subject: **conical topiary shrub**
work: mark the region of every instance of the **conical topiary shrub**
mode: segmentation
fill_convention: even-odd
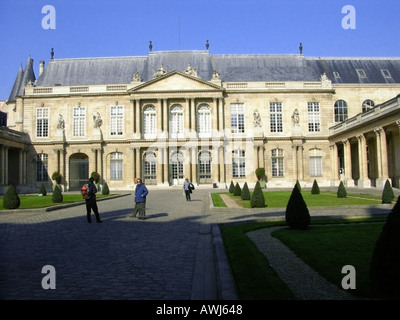
[[[376,242],[370,264],[370,281],[372,288],[381,298],[396,299],[400,298],[400,226],[400,196],[399,196],[395,205],[389,214],[378,239]]]
[[[4,193],[3,204],[4,209],[16,209],[20,207],[20,199],[16,189],[12,184],[10,184],[5,194]]]
[[[382,204],[387,203],[391,204],[395,196],[391,185],[389,180],[387,179],[385,183],[384,188],[382,194]]]
[[[252,195],[250,203],[252,208],[263,208],[267,206],[266,202],[265,201],[264,194],[260,185],[260,183],[261,182],[257,181]]]
[[[308,208],[298,187],[296,183],[293,189],[286,208],[285,217],[287,225],[292,229],[299,229],[303,230],[308,228],[311,219]]]
[[[235,196],[241,196],[241,190],[242,192],[240,185],[237,183],[236,183],[233,194]]]
[[[342,181],[341,181],[338,188],[337,193],[337,197],[340,198],[346,198],[347,196],[347,192]]]
[[[312,186],[311,193],[312,194],[320,194],[320,190],[317,182],[315,178]]]
[[[58,185],[55,185],[52,196],[52,202],[55,203],[62,203],[63,201],[63,196],[60,189]]]
[[[233,194],[235,187],[235,186],[232,180],[231,181],[229,189],[229,193]]]
[[[243,188],[242,187],[241,198],[243,200],[250,200],[250,192],[248,187],[247,182],[245,182]]]
[[[108,195],[110,192],[109,188],[106,182],[105,181],[102,189],[102,194],[104,195]]]
[[[301,192],[301,186],[298,180],[296,180],[296,185],[299,191]]]
[[[43,183],[40,187],[39,192],[39,194],[43,195],[41,196],[46,196],[47,194],[46,188],[45,187]]]

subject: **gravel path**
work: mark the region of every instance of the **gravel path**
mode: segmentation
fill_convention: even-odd
[[[289,287],[297,298],[301,300],[354,300],[355,298],[347,292],[330,283],[311,268],[300,259],[287,247],[279,240],[271,236],[271,232],[283,227],[271,227],[247,233],[248,237],[254,242],[257,247],[266,257],[279,276]]]

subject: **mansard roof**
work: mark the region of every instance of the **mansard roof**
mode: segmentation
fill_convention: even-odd
[[[214,71],[218,71],[222,82],[255,81],[319,81],[322,74],[326,74],[333,84],[338,83],[400,83],[400,58],[360,58],[356,57],[348,58],[341,57],[337,58],[311,57],[306,57],[301,54],[281,54],[277,55],[257,54],[229,54],[213,55],[206,51],[159,51],[150,53],[146,56],[95,58],[52,59],[36,82],[36,86],[51,86],[60,85],[64,86],[110,84],[127,84],[131,82],[134,74],[139,73],[142,83],[152,80],[155,73],[161,66],[168,72],[177,71],[184,72],[187,67],[192,67],[201,79],[207,81],[211,80]]]

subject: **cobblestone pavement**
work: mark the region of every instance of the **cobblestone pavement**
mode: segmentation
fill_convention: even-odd
[[[195,261],[201,258],[203,263],[213,265],[213,256],[198,250],[199,243],[211,253],[211,231],[204,222],[207,190],[196,191],[193,195],[193,201],[187,202],[180,188],[166,191],[150,190],[147,203],[147,219],[143,220],[128,218],[133,208],[133,196],[129,195],[104,201],[97,201],[103,223],[86,223],[85,207],[81,205],[48,212],[41,210],[7,213],[0,213],[0,299],[54,299],[58,300],[115,299],[173,300],[204,299],[217,299],[215,272],[205,275],[206,268]],[[42,273],[42,268],[47,265],[54,266],[56,273],[56,289],[43,290],[42,280],[48,272]],[[209,238],[204,240],[202,234]]]
[[[210,189],[196,188],[190,202],[186,201],[181,189],[150,190],[146,207],[147,219],[143,220],[129,218],[133,208],[133,197],[129,192],[124,196],[97,202],[103,223],[87,224],[84,204],[51,211],[43,209],[11,212],[0,212],[0,299],[5,300],[224,300],[237,300],[234,285],[219,232],[218,223],[232,223],[280,218],[285,215],[282,210],[264,209],[210,208]],[[371,214],[388,213],[392,206],[374,206],[363,209],[332,209],[329,213],[317,208],[309,214],[327,215],[360,214]],[[56,273],[56,288],[44,290],[41,282],[47,275],[47,271],[42,272],[42,267],[52,265]]]

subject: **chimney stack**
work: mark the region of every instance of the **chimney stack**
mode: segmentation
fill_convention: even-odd
[[[42,60],[39,62],[39,76],[43,73],[44,69],[45,62]]]

